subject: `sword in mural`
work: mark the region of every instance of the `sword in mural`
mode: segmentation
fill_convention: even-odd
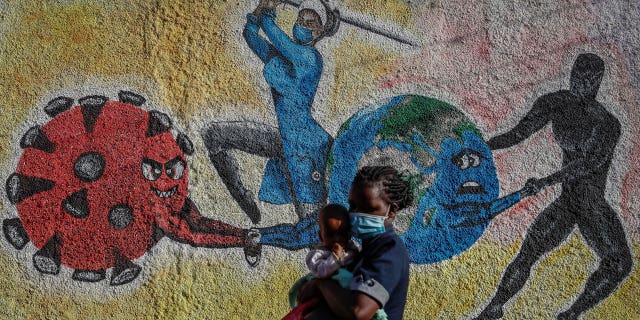
[[[321,1],[324,8],[312,8],[315,9],[324,10],[328,13],[334,15],[336,19],[329,29],[330,31],[328,35],[332,35],[336,33],[339,27],[340,23],[345,23],[356,27],[388,38],[399,42],[413,46],[421,46],[416,37],[404,28],[389,22],[385,22],[372,16],[359,12],[351,10],[336,1],[328,0],[330,1]],[[282,2],[299,8],[304,1],[302,0],[285,0]]]

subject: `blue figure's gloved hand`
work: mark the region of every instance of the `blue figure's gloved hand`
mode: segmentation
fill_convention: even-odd
[[[261,235],[258,229],[252,228],[245,231],[245,245],[243,249],[245,257],[245,259],[250,266],[254,267],[258,265],[261,259],[262,246],[260,243],[260,239]]]
[[[275,9],[278,5],[282,3],[282,1],[280,0],[260,0],[258,6],[259,9],[260,7],[263,11],[266,10],[275,10]]]

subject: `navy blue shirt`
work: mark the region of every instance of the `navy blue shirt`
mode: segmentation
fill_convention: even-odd
[[[382,305],[390,320],[402,320],[408,291],[409,275],[409,261],[408,252],[403,242],[394,231],[392,226],[386,228],[385,233],[363,241],[361,259],[353,270],[354,277],[350,285],[350,290],[361,292],[368,295]]]

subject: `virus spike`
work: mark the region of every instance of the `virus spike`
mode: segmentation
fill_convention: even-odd
[[[120,204],[111,208],[108,214],[108,220],[112,227],[116,229],[124,229],[133,221],[134,217],[132,208],[126,204]]]
[[[94,96],[89,96],[79,99],[79,103],[81,106],[81,111],[83,116],[84,124],[85,128],[88,133],[93,132],[94,127],[97,120],[108,98],[103,96],[97,95],[92,95]]]
[[[83,218],[88,216],[89,212],[89,204],[87,198],[87,189],[83,189],[74,193],[62,201],[63,210],[72,216],[78,218]]]
[[[172,127],[172,123],[169,117],[165,114],[155,110],[151,110],[153,111],[149,111],[149,115],[148,126],[146,133],[146,137],[151,137],[161,133],[169,131]]]
[[[77,178],[85,182],[92,182],[98,180],[102,175],[104,171],[106,164],[104,158],[100,153],[96,152],[86,152],[77,158],[74,164],[74,172]]]
[[[113,269],[111,278],[110,285],[114,286],[118,285],[122,285],[130,282],[137,278],[141,270],[140,266],[132,262],[121,255],[116,251],[116,263]]]
[[[61,241],[58,235],[56,234],[50,238],[42,248],[33,255],[33,263],[35,268],[42,273],[56,275],[60,272],[60,253]]]
[[[73,274],[72,275],[72,279],[77,281],[90,282],[97,282],[102,280],[106,278],[106,274],[105,270],[101,269],[99,270],[75,270]]]
[[[155,245],[158,242],[165,236],[165,232],[158,226],[157,222],[154,222],[152,228],[152,233],[151,238],[149,242],[149,249]]]
[[[52,189],[55,185],[54,182],[49,180],[35,177],[25,176],[17,173],[13,173],[8,178],[6,182],[6,189],[7,197],[12,204],[15,204],[35,194]]]
[[[68,97],[60,96],[50,101],[44,109],[47,114],[52,118],[61,113],[71,108],[74,100]]]
[[[24,134],[20,141],[20,147],[24,149],[28,147],[38,149],[45,152],[49,153],[53,153],[55,150],[55,146],[42,131],[39,126],[33,126]]]
[[[19,218],[13,218],[9,219],[5,219],[3,222],[3,230],[5,237],[10,244],[14,247],[19,250],[23,249],[29,241],[28,236]]]
[[[132,92],[128,91],[121,91],[118,93],[119,101],[125,103],[130,104],[136,106],[140,106],[146,102],[146,99],[142,96]]]
[[[188,137],[188,136],[182,133],[178,133],[178,135],[176,141],[181,150],[186,154],[190,156],[193,155],[194,151],[193,144],[189,138]]]

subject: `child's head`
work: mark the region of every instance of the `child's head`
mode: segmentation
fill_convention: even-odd
[[[397,170],[389,166],[367,166],[358,170],[352,184],[349,196],[350,210],[380,216],[385,216],[391,221],[395,216],[396,212],[405,208],[411,205],[413,201],[413,196],[409,184]]]
[[[350,227],[348,210],[343,206],[336,204],[329,204],[321,209],[319,215],[320,238],[324,245],[330,246],[334,243],[346,244],[351,237],[350,231]]]

